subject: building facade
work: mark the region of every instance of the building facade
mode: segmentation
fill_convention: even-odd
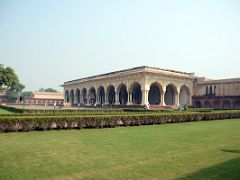
[[[192,98],[194,107],[198,107],[199,108],[203,107],[205,108],[226,109],[240,109],[240,78],[229,79],[215,80],[209,80],[205,78],[197,78],[194,87],[194,95]]]
[[[24,99],[24,103],[30,105],[48,105],[53,106],[55,104],[58,106],[62,106],[64,103],[64,98],[62,93],[60,92],[35,92],[33,97],[31,98],[26,98]]]
[[[146,104],[164,106],[177,106],[180,104],[192,105],[193,87],[195,78],[193,73],[187,73],[144,66],[135,68],[119,71],[109,73],[80,79],[66,82],[64,84],[64,98],[66,104],[85,106],[94,105],[101,106],[105,105],[126,106],[141,106]]]
[[[65,104],[83,106],[101,106],[105,105],[124,106],[142,106],[148,104],[152,106],[166,106],[177,107],[180,105],[186,105],[200,108],[202,107],[206,108],[227,109],[240,109],[240,78],[219,80],[208,80],[204,78],[195,77],[194,73],[189,73],[144,66],[130,69],[84,78],[66,82],[62,85],[64,88],[64,98]]]

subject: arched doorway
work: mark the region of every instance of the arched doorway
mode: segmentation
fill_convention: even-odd
[[[141,85],[139,83],[135,82],[132,86],[132,103],[135,104],[141,104],[142,100],[142,96]]]
[[[240,109],[240,100],[239,100],[235,101],[235,103],[233,105],[233,109]]]
[[[174,105],[175,103],[176,91],[176,87],[172,84],[171,84],[166,87],[166,91],[164,97],[166,106],[167,105]]]
[[[76,97],[76,100],[77,104],[80,104],[80,90],[78,88],[75,93]]]
[[[154,84],[151,84],[148,96],[148,100],[150,105],[159,105],[161,102],[161,88],[160,84],[156,83],[152,83]]]
[[[103,86],[100,86],[98,89],[98,99],[101,106],[103,106],[105,102],[105,91]]]
[[[184,85],[180,88],[179,101],[180,105],[190,105],[190,92],[189,88],[185,85]]]
[[[107,90],[108,94],[107,92],[108,97],[108,101],[110,105],[113,105],[115,102],[115,90],[114,86],[110,85],[108,88],[108,92]]]
[[[195,108],[201,108],[202,106],[201,102],[200,101],[196,101],[195,104]]]
[[[211,108],[211,105],[209,101],[205,101],[204,104],[204,108]]]
[[[237,100],[234,104],[234,109],[239,110],[240,110],[240,100]]]
[[[70,91],[66,90],[65,95],[65,100],[68,104],[70,101],[69,96],[69,92]]]
[[[229,101],[224,101],[223,105],[223,109],[231,109],[231,105]]]
[[[95,105],[96,101],[96,91],[94,87],[92,87],[91,89],[90,87],[89,94],[89,104],[91,105]]]
[[[217,101],[217,100],[213,102],[213,108],[217,109],[221,109],[220,102],[221,101]]]
[[[74,104],[74,92],[73,88],[70,92],[70,103],[73,104]]]
[[[119,103],[122,105],[126,105],[128,101],[128,94],[127,89],[125,84],[121,84],[120,86],[119,84],[118,91]]]
[[[83,104],[87,105],[85,104],[87,104],[87,89],[85,88],[83,88],[82,93]]]

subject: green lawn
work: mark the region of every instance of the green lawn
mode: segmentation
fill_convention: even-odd
[[[17,133],[4,133],[0,134],[0,179],[79,179],[83,178],[88,179],[191,179],[240,179],[240,119],[226,120],[173,124],[158,125],[135,127],[122,127],[110,129],[93,129],[53,131]]]
[[[0,108],[0,115],[3,114],[14,114],[12,112],[8,111],[5,110]]]

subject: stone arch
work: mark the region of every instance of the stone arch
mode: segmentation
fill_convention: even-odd
[[[209,94],[212,95],[213,93],[212,84],[209,89]]]
[[[76,100],[76,103],[79,104],[80,104],[80,89],[76,89],[75,94],[76,98],[75,96]]]
[[[213,107],[216,109],[221,109],[220,101],[219,100],[215,100],[213,103]]]
[[[179,97],[179,101],[180,105],[190,105],[190,92],[189,88],[185,85],[183,85],[182,87],[181,85]]]
[[[72,89],[71,89],[70,94],[70,103],[73,104],[74,104],[74,96],[75,98],[74,94],[74,90]]]
[[[168,86],[167,84],[166,91],[164,96],[165,104],[168,105],[174,105],[175,103],[176,94],[177,90],[175,85],[171,84],[169,84]]]
[[[91,105],[95,105],[96,101],[96,91],[94,87],[91,87],[89,90],[89,104]]]
[[[152,105],[158,105],[160,104],[162,100],[161,99],[162,87],[159,83],[155,82],[150,85],[150,89],[148,95],[149,104]]]
[[[231,103],[230,102],[226,100],[226,101],[223,102],[223,109],[231,109]]]
[[[69,90],[66,90],[65,93],[65,100],[68,104],[70,101],[69,94]]]
[[[134,82],[131,86],[130,90],[131,88],[132,99],[132,103],[135,104],[141,104],[142,100],[142,95],[141,86],[138,82]]]
[[[119,103],[122,105],[126,105],[128,101],[128,94],[126,85],[122,83],[122,85],[121,83],[118,87],[117,93],[118,92]]]
[[[233,108],[237,110],[240,110],[240,100],[238,100],[234,102]]]
[[[206,86],[206,95],[208,95],[208,86]]]
[[[115,104],[115,87],[113,85],[109,85],[111,86],[108,86],[107,91],[108,103],[111,105]]]
[[[103,86],[100,86],[98,89],[98,94],[97,92],[98,98],[98,100],[100,105],[103,106],[105,102],[105,91]]]
[[[201,102],[200,101],[196,101],[195,104],[195,108],[201,108],[202,106]]]
[[[87,97],[87,90],[88,89],[84,88],[82,90],[81,96],[82,95],[83,104],[87,105],[85,104],[89,103],[87,101],[88,98]]]
[[[204,104],[204,108],[211,108],[211,105],[209,101],[205,101]]]

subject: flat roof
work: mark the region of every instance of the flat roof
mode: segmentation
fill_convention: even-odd
[[[97,75],[87,77],[73,80],[65,82],[64,83],[68,84],[68,83],[84,81],[90,80],[94,80],[98,78],[106,78],[111,76],[127,74],[135,73],[140,72],[154,72],[152,71],[159,72],[168,72],[170,73],[182,75],[194,77],[194,73],[190,73],[184,72],[173,70],[159,68],[155,67],[143,66],[138,66],[140,67],[136,67],[122,70],[116,71],[111,72]]]
[[[197,83],[200,84],[212,84],[227,83],[231,83],[240,82],[240,78],[231,78],[227,79],[223,79],[213,80],[208,80],[201,82]]]

